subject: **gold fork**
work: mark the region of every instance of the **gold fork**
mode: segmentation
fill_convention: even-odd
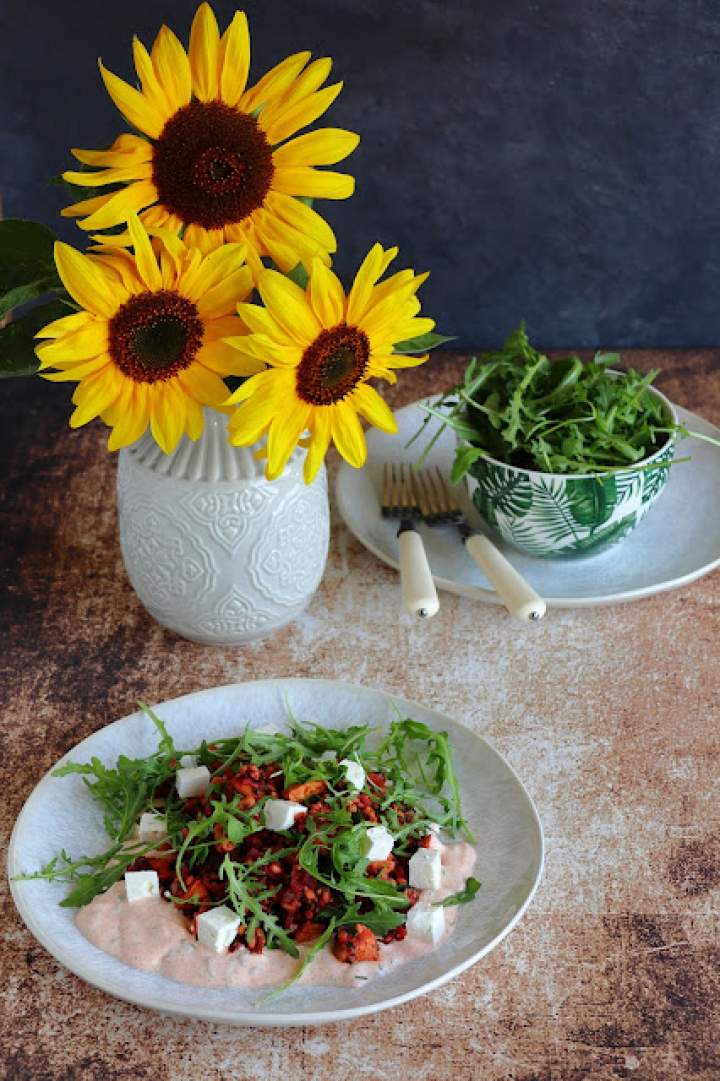
[[[539,621],[546,613],[546,603],[486,536],[471,529],[460,506],[438,467],[421,471],[416,471],[414,477],[420,512],[423,519],[430,526],[441,523],[452,523],[458,528],[466,549],[494,588],[512,616],[522,621]]]
[[[398,537],[400,572],[403,603],[409,613],[422,619],[432,617],[439,609],[438,597],[422,539],[416,529],[415,522],[421,517],[411,469],[404,463],[385,463],[383,473],[382,513],[385,517],[399,520]]]

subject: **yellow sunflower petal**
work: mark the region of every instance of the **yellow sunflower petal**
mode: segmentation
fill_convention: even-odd
[[[244,12],[236,11],[232,20],[221,40],[221,55],[222,73],[220,83],[220,97],[227,105],[236,106],[245,91],[250,63],[250,41],[247,18]]]
[[[77,428],[89,422],[115,401],[120,393],[122,385],[122,376],[112,364],[106,367],[82,380],[73,394],[73,398],[76,408],[70,418],[69,423],[71,428]]]
[[[307,484],[312,483],[319,470],[327,451],[331,435],[331,427],[332,407],[319,407],[313,410],[311,422],[311,429],[312,433],[304,463],[304,479]]]
[[[192,82],[190,64],[184,48],[174,33],[166,26],[162,26],[156,38],[151,51],[152,60],[160,82],[164,88],[170,107],[176,111],[188,104],[191,98]]]
[[[128,229],[131,237],[137,269],[140,276],[150,292],[159,291],[162,287],[162,279],[157,260],[147,233],[140,223],[136,215],[131,213],[128,218]]]
[[[267,309],[259,305],[250,303],[241,303],[237,305],[238,315],[253,334],[261,334],[286,345],[295,340],[285,332],[275,321]]]
[[[240,105],[244,111],[251,112],[262,105],[267,105],[270,101],[283,93],[292,83],[308,62],[311,56],[310,51],[303,51],[289,56],[267,72],[258,82],[243,95]]]
[[[335,235],[332,229],[322,216],[306,204],[292,197],[282,193],[269,191],[265,199],[265,207],[268,212],[293,228],[311,238],[319,245],[328,252],[335,252],[337,247]]]
[[[218,341],[235,334],[242,334],[246,332],[246,328],[244,322],[236,314],[223,316],[213,320],[206,321],[204,325],[204,342]]]
[[[256,375],[243,382],[225,401],[224,405],[232,405],[247,401],[256,394],[262,397],[274,394],[277,388],[287,389],[292,387],[292,377],[284,383],[275,371],[267,370]],[[230,424],[237,426],[241,419],[241,414],[237,411],[231,419]]]
[[[193,90],[197,98],[202,101],[209,101],[217,98],[219,89],[218,82],[220,47],[220,40],[217,22],[214,14],[208,3],[204,2],[198,7],[192,23],[188,51],[192,75]]]
[[[343,82],[338,82],[313,93],[305,97],[286,108],[267,126],[263,123],[264,115],[260,113],[260,124],[264,129],[269,140],[272,145],[278,144],[288,138],[299,130],[309,125],[326,111],[337,97],[343,88]]]
[[[159,79],[151,57],[144,45],[137,36],[134,36],[132,44],[133,56],[135,66],[145,99],[162,118],[164,122],[174,113],[175,109],[169,102]]]
[[[255,235],[263,253],[269,255],[274,263],[285,273],[294,268],[300,260],[299,254],[288,240],[282,229],[273,228],[273,220],[260,209],[254,216]],[[259,278],[256,273],[255,280]]]
[[[312,264],[309,282],[309,291],[311,304],[323,328],[331,328],[342,322],[345,316],[345,296],[343,288],[339,280],[332,270],[325,266],[317,257]]]
[[[387,404],[374,388],[366,383],[360,383],[354,389],[350,397],[352,404],[360,415],[364,417],[370,424],[385,432],[396,433],[398,429],[396,419]]]
[[[227,315],[236,310],[238,302],[243,300],[251,293],[253,286],[252,274],[249,267],[244,266],[229,275],[217,285],[200,295],[196,301],[198,311],[203,319],[212,319]]]
[[[152,165],[149,161],[125,166],[114,166],[103,170],[87,171],[79,171],[67,170],[62,174],[62,178],[69,183],[74,185],[91,187],[124,182],[130,180],[150,179],[152,172]]]
[[[152,138],[157,138],[160,134],[164,125],[164,118],[160,112],[150,104],[142,94],[110,71],[98,60],[100,73],[108,93],[118,109],[134,127]]]
[[[209,230],[200,225],[194,223],[187,226],[184,233],[183,239],[187,246],[196,248],[204,254],[207,254],[221,246],[224,241],[224,232],[222,228]]]
[[[262,371],[264,367],[263,361],[248,356],[244,356],[224,342],[216,341],[202,346],[197,354],[197,360],[204,366],[220,375],[250,376]]]
[[[88,215],[92,214],[108,203],[113,197],[114,193],[109,192],[63,207],[60,213],[64,217],[70,217]]]
[[[367,455],[367,447],[364,432],[355,411],[349,403],[343,400],[334,404],[331,425],[333,441],[342,457],[353,467],[360,468],[364,465]]]
[[[276,169],[272,182],[272,189],[290,195],[334,199],[345,199],[351,197],[355,188],[355,179],[350,175],[327,170],[323,171],[304,166],[283,166]]]
[[[296,344],[288,345],[281,344],[263,334],[252,334],[254,335],[230,336],[224,339],[226,344],[236,350],[250,361],[252,359],[274,367],[297,367],[302,359],[303,351],[302,347]]]
[[[114,422],[112,430],[108,438],[108,450],[114,451],[137,441],[144,433],[147,427],[149,419],[148,398],[148,384],[133,384],[128,381],[118,401],[120,405],[116,407],[117,418]]]
[[[306,298],[304,291],[278,271],[266,270],[260,276],[258,288],[265,306],[273,317],[293,339],[302,345],[308,345],[320,333],[321,327]]]
[[[371,298],[374,285],[385,271],[390,263],[398,255],[398,249],[394,247],[385,251],[380,244],[376,242],[370,250],[359,268],[348,296],[347,311],[348,322],[358,323],[366,309]]]
[[[93,358],[87,361],[74,364],[69,367],[59,371],[50,373],[43,371],[38,373],[41,377],[52,382],[75,381],[79,381],[88,376],[98,372],[111,363],[108,356],[102,356]]]
[[[128,133],[122,133],[108,150],[93,151],[75,148],[71,149],[71,154],[81,163],[96,167],[129,165],[133,162],[147,162],[152,160],[152,145],[147,139]]]
[[[306,98],[319,88],[329,76],[332,69],[332,58],[324,57],[312,61],[294,80],[284,93],[272,101],[269,107],[269,112],[274,119],[280,112],[301,99]]]
[[[405,340],[424,331],[411,329],[416,325],[427,321],[414,319],[415,312],[419,310],[420,304],[414,296],[405,302],[402,295],[395,292],[376,304],[369,303],[363,313],[358,319],[358,323],[371,339],[374,348],[381,350],[381,343],[388,339],[392,342]]]
[[[283,471],[302,433],[306,427],[311,410],[311,405],[297,399],[293,403],[274,416],[269,428],[267,448],[268,454],[266,469],[266,477],[270,480],[276,479]]]
[[[185,431],[191,441],[196,442],[200,437],[204,429],[204,414],[202,405],[190,396],[186,396],[185,401],[186,416],[185,421]]]
[[[106,320],[97,320],[88,323],[73,333],[64,335],[52,341],[46,342],[36,347],[36,353],[44,366],[54,366],[55,362],[85,360],[93,358],[107,351],[108,341],[108,324]]]
[[[336,164],[350,155],[359,144],[360,136],[350,131],[336,128],[323,128],[296,137],[273,151],[273,159],[276,166],[311,166]]]
[[[331,260],[327,250],[312,237],[295,229],[292,225],[277,219],[272,214],[258,210],[255,221],[257,234],[261,237],[276,265],[285,273],[291,270],[300,262],[309,267],[316,256],[329,265]]]
[[[200,262],[194,264],[181,275],[179,282],[179,287],[182,293],[189,299],[195,301],[205,292],[221,283],[231,274],[239,270],[243,267],[245,248],[242,244],[230,243],[216,249],[207,256]]]
[[[221,379],[214,373],[210,371],[201,364],[194,362],[191,366],[179,372],[177,378],[185,390],[201,403],[211,405],[219,405],[224,403],[228,396],[227,388]]]
[[[49,323],[35,334],[35,338],[55,338],[67,334],[73,334],[92,323],[93,317],[86,311],[69,314],[53,321]]]
[[[430,358],[427,353],[420,356],[416,356],[396,354],[390,354],[386,355],[376,354],[372,355],[370,370],[372,371],[376,368],[383,368],[400,369],[416,367],[426,362]]]
[[[80,306],[97,315],[111,317],[128,296],[119,288],[120,297],[111,290],[107,278],[98,265],[88,256],[82,254],[67,244],[57,241],[54,248],[56,268],[65,288]]]
[[[284,415],[283,400],[292,390],[292,384],[283,374],[264,372],[247,381],[249,391],[241,407],[234,412],[229,423],[229,438],[232,445],[249,446],[256,442],[266,430],[275,416]]]
[[[127,187],[116,192],[98,209],[82,220],[77,223],[83,230],[102,230],[124,223],[130,213],[138,213],[157,201],[158,195],[157,190],[153,182],[149,180],[131,182]]]
[[[164,452],[169,455],[175,449],[184,431],[186,418],[185,397],[180,388],[176,386],[174,380],[159,382],[152,387],[150,395],[150,424],[153,437]]]

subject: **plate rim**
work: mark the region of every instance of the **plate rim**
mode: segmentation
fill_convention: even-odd
[[[598,607],[635,601],[681,588],[711,573],[720,566],[720,553],[716,559],[682,576],[655,585],[608,594],[601,594],[585,597],[544,597],[548,608],[564,609]],[[335,500],[343,523],[349,531],[370,553],[397,572],[400,568],[400,564],[384,551],[353,521],[343,489],[343,478],[350,475],[351,467],[346,462],[342,461],[335,480],[334,490]],[[504,602],[495,591],[481,586],[466,585],[433,573],[433,580],[437,588],[453,594],[504,608]],[[674,409],[687,417],[696,419],[720,432],[720,428],[691,411],[670,402]],[[417,407],[432,399],[432,395],[420,397],[397,410],[396,415]]]
[[[52,780],[52,773],[68,758],[100,732],[124,724],[138,715],[139,710],[103,725],[67,750],[40,778],[26,798],[14,823],[7,849],[5,868],[12,899],[19,916],[30,932],[52,957],[82,981],[113,997],[156,1012],[210,1022],[249,1027],[298,1027],[339,1022],[385,1011],[430,993],[461,974],[493,950],[515,927],[524,915],[536,894],[543,876],[545,860],[545,841],[543,825],[533,798],[511,763],[487,738],[475,732],[462,722],[434,708],[384,689],[337,679],[288,676],[236,681],[203,688],[154,704],[153,709],[161,709],[168,704],[212,695],[218,691],[250,686],[281,687],[290,684],[318,684],[350,690],[371,691],[399,704],[418,708],[466,729],[501,761],[526,801],[534,829],[537,848],[537,866],[533,879],[519,908],[503,928],[477,952],[448,971],[421,986],[374,1004],[331,1010],[317,1010],[307,1014],[286,1014],[240,1011],[200,1005],[187,1008],[181,1005],[151,999],[141,994],[122,994],[111,978],[90,977],[74,963],[73,951],[66,949],[43,931],[21,898],[13,877],[20,822],[31,800]]]

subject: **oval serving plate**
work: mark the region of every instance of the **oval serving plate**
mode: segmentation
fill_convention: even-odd
[[[672,466],[666,487],[646,518],[626,537],[617,544],[586,559],[537,559],[493,538],[509,560],[547,602],[548,607],[567,608],[614,604],[638,599],[685,586],[720,566],[720,452],[716,446],[691,438],[677,442],[677,457],[691,456],[691,461]],[[338,507],[347,527],[371,553],[398,570],[397,522],[382,517],[380,507],[384,462],[416,463],[435,426],[429,425],[427,435],[406,446],[426,415],[420,407],[427,399],[422,399],[397,411],[398,435],[387,434],[375,429],[367,433],[368,455],[366,467],[359,471],[342,462],[337,478],[336,493]],[[448,525],[431,527],[420,527],[436,587],[497,606],[503,603],[465,550],[457,529]],[[455,435],[447,428],[430,452],[427,463],[449,477],[456,446]],[[676,405],[679,422],[700,433],[720,440],[720,428]],[[471,501],[461,494],[460,499],[471,525],[481,528],[481,520]]]
[[[357,988],[302,986],[262,1004],[263,992],[250,989],[203,989],[130,968],[89,943],[74,925],[75,910],[58,907],[67,887],[39,881],[11,882],[12,895],[22,918],[38,941],[64,966],[89,983],[117,997],[148,1008],[210,1021],[249,1025],[284,1026],[316,1024],[350,1019],[404,1003],[447,982],[484,956],[514,927],[531,901],[541,875],[543,860],[542,828],[532,800],[509,764],[483,739],[464,726],[425,706],[370,689],[331,680],[277,679],[218,687],[171,700],[155,708],[176,740],[187,743],[236,734],[246,726],[273,723],[283,727],[288,707],[296,718],[338,727],[367,722],[384,727],[400,711],[450,735],[462,790],[464,811],[478,842],[475,875],[483,884],[474,902],[459,908],[459,917],[451,935],[432,952]],[[48,773],[30,795],[15,824],[8,852],[9,877],[40,868],[62,848],[74,855],[102,851],[107,845],[99,808],[78,776],[52,778]],[[108,725],[81,742],[59,761],[87,761],[94,755],[112,765],[119,754],[142,757],[156,750],[157,734],[149,719],[137,713]]]

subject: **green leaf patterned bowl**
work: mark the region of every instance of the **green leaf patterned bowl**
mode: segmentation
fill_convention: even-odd
[[[640,523],[664,489],[675,452],[674,434],[661,448],[632,467],[604,475],[547,473],[516,467],[491,458],[481,458],[474,463],[467,478],[469,492],[477,509],[486,523],[507,543],[535,557],[550,559],[573,559],[591,556],[620,541]],[[677,416],[671,403],[653,387],[652,393],[661,399],[666,409],[669,423],[677,424]]]

